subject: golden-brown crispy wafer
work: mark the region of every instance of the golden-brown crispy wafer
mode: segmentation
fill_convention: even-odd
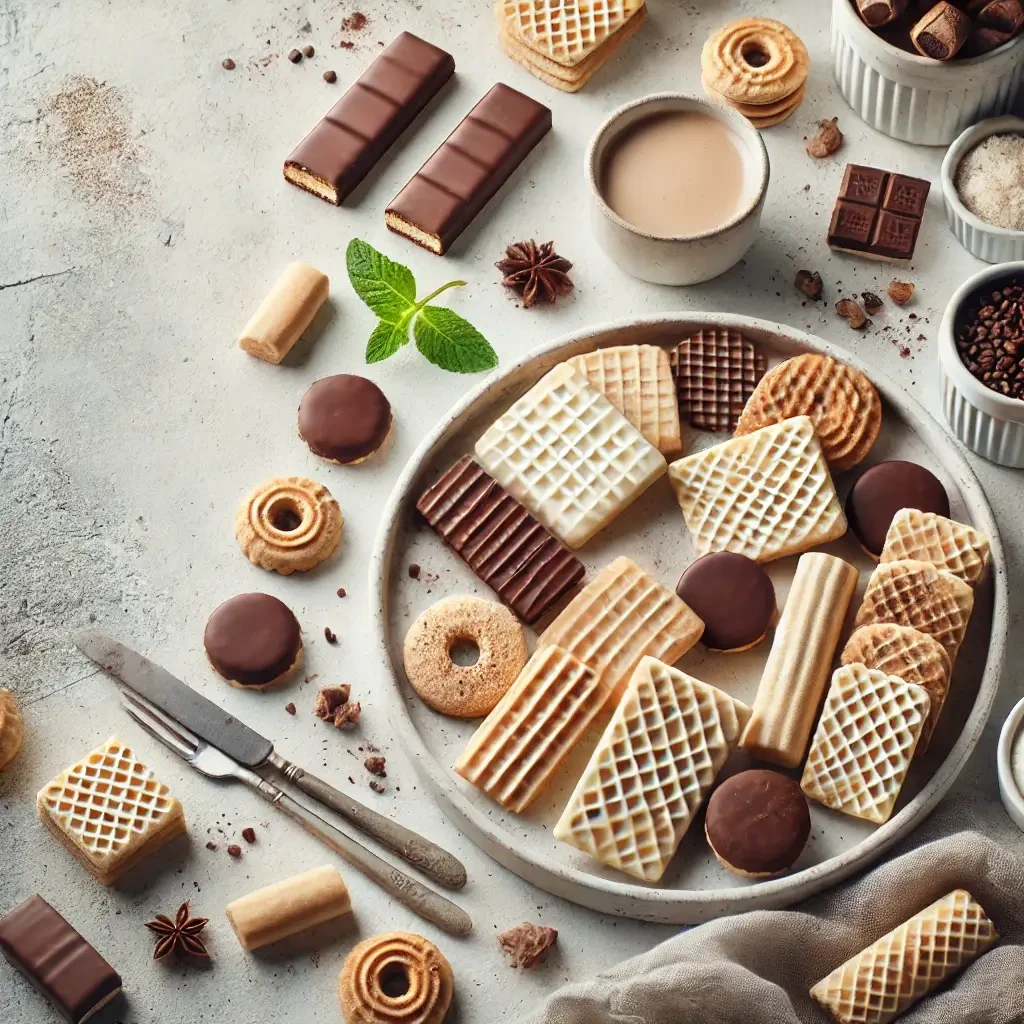
[[[990,540],[983,532],[932,512],[922,512],[916,509],[903,509],[895,515],[887,533],[880,560],[884,563],[906,559],[914,559],[931,563],[938,568],[949,572],[973,586],[978,582],[985,570],[990,555]]]
[[[763,18],[745,18],[728,24],[710,36],[704,45],[701,58],[702,71],[712,89],[729,99],[744,103],[766,104],[776,102],[795,93],[806,82],[809,66],[809,57],[803,42],[786,26],[775,20]]]

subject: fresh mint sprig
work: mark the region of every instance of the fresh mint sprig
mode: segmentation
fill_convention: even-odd
[[[346,259],[350,281],[356,293],[378,317],[380,321],[367,342],[366,363],[375,363],[390,357],[409,341],[410,324],[418,350],[432,363],[451,372],[474,373],[491,369],[498,365],[497,354],[483,335],[466,320],[450,309],[429,304],[439,295],[450,288],[466,285],[466,281],[456,280],[440,286],[420,301],[416,300],[416,281],[410,269],[389,259],[364,240],[356,238],[348,244]]]

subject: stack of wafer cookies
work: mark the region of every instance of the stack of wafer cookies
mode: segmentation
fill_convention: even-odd
[[[724,26],[707,39],[702,52],[702,85],[711,98],[729,105],[748,118],[756,128],[765,128],[780,124],[788,118],[803,100],[810,59],[803,43],[786,25],[768,18],[745,18]]]
[[[578,92],[620,46],[638,31],[646,16],[645,0],[496,0],[495,9],[500,45],[506,54],[546,84],[565,92]]]

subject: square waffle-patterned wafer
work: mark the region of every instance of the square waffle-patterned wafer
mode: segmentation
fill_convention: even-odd
[[[591,388],[601,393],[662,453],[678,452],[682,446],[679,411],[674,382],[667,352],[659,347],[650,345],[609,347],[571,358],[565,361],[584,377]]]
[[[726,329],[702,329],[670,350],[670,364],[676,383],[680,416],[698,429],[716,432],[734,430],[743,408],[767,369],[766,356],[738,331]]]
[[[510,688],[475,733],[453,767],[457,773],[509,810],[519,814],[528,808],[584,735],[610,695],[610,688],[601,677],[568,652],[552,645],[536,651]]]
[[[668,474],[699,555],[726,549],[765,562],[807,550],[842,536],[848,527],[810,418],[794,417],[671,463]]]
[[[888,820],[898,798],[929,712],[930,700],[924,688],[856,663],[836,669],[810,748],[800,784],[805,795],[837,811],[880,824]]]
[[[954,890],[917,914],[844,963],[810,989],[810,995],[841,1024],[889,1024],[918,1001],[994,946],[1000,935],[983,909],[966,890]]]
[[[554,836],[605,863],[647,882],[659,880],[736,743],[750,715],[749,707],[728,695],[648,656],[639,663],[584,773],[554,830]]]
[[[856,627],[876,623],[893,623],[912,627],[936,639],[943,647],[953,664],[973,610],[974,594],[970,586],[959,578],[928,563],[914,560],[881,563],[872,573],[855,621]]]
[[[666,471],[666,460],[604,396],[588,387],[571,366],[561,364],[553,369],[484,433],[475,446],[477,460],[512,496],[524,504],[546,526],[571,548],[578,548],[607,525]]]
[[[124,743],[112,738],[66,770],[40,791],[37,797],[37,812],[42,821],[103,885],[111,885],[136,864],[186,829],[181,804]]]
[[[930,563],[972,585],[977,583],[984,571],[990,555],[990,542],[987,536],[971,527],[934,513],[904,508],[895,515],[887,533],[880,559],[882,563],[911,559]]]
[[[671,665],[696,644],[704,630],[704,623],[674,591],[664,586],[624,555],[610,563],[566,606],[539,638],[538,647],[555,645],[573,654],[601,676],[616,697],[620,695],[639,661],[647,654]]]
[[[644,0],[498,0],[498,11],[510,36],[519,40],[536,53],[565,67],[572,67],[582,62],[614,35],[644,6]]]

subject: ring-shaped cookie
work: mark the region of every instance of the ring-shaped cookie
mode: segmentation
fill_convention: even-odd
[[[350,1024],[441,1024],[451,1004],[454,987],[454,976],[449,962],[431,942],[416,934],[396,931],[375,936],[356,945],[346,959],[339,978],[339,996],[344,1020]]]
[[[244,553],[255,565],[286,575],[296,571],[306,571],[330,557],[339,545],[343,527],[343,518],[339,505],[325,486],[312,480],[296,476],[274,478],[253,490],[239,506],[235,522],[235,535]]]
[[[503,605],[472,596],[458,596],[442,599],[423,612],[410,627],[404,643],[404,665],[409,682],[419,697],[434,710],[453,717],[478,718],[488,714],[513,683],[526,662],[527,652],[524,630],[515,615]],[[451,651],[461,643],[475,644],[479,651],[478,661],[471,665],[459,665],[452,660]]]
[[[760,18],[747,18],[726,25],[705,42],[701,59],[703,76],[711,88],[731,100],[748,104],[771,104],[795,93],[806,81],[809,68],[809,56],[803,41],[785,25],[772,19]]]

